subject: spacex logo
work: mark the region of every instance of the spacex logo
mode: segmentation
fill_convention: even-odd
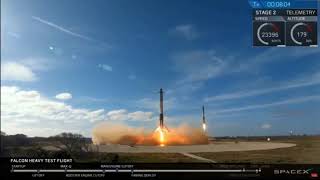
[[[309,175],[309,170],[307,169],[275,169],[274,172],[274,174],[281,175],[281,174],[290,175]]]

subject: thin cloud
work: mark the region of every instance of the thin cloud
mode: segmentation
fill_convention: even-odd
[[[306,78],[302,81],[300,81],[288,84],[278,87],[274,87],[263,89],[259,89],[248,91],[237,92],[233,93],[223,94],[221,95],[208,97],[203,100],[206,102],[226,100],[238,99],[248,97],[256,96],[264,94],[272,93],[273,92],[291,89],[296,88],[311,86],[320,84],[320,73],[316,73],[310,77]]]
[[[35,16],[32,16],[32,20],[33,19],[44,24],[54,28],[69,35],[80,38],[85,40],[92,41],[96,41],[96,40],[90,37],[77,33],[76,33],[65,28],[61,26],[51,22],[43,19],[39,17]]]
[[[139,108],[146,109],[154,111],[159,111],[159,101],[158,99],[150,98],[144,98],[135,102],[135,105]],[[177,99],[175,98],[165,98],[164,102],[165,106],[164,105],[164,110],[167,111],[171,109],[177,108],[178,107],[177,103]]]
[[[129,113],[126,109],[119,109],[117,110],[113,110],[108,112],[107,115],[106,120],[113,121],[151,121],[154,113],[150,112],[137,111]]]
[[[193,40],[198,38],[199,36],[199,35],[194,26],[190,24],[182,24],[184,25],[179,25],[174,28],[173,31],[175,34],[185,38],[185,39],[189,40]]]
[[[130,74],[128,77],[129,78],[127,79],[134,80],[136,79],[136,75],[134,74]]]
[[[72,94],[65,92],[66,93],[61,93],[56,95],[55,98],[59,100],[67,100],[72,99]]]
[[[262,124],[261,127],[263,129],[269,129],[273,126],[271,124],[265,123],[267,124]]]
[[[83,103],[83,102],[98,103],[106,102],[110,101],[109,99],[105,98],[99,98],[87,96],[83,96],[79,98],[75,101],[77,101]]]
[[[292,50],[293,49],[288,49],[270,48],[256,55],[251,57],[246,61],[234,67],[233,66],[232,72],[254,72],[253,70],[257,71],[261,68],[263,68],[263,65],[277,61],[281,60],[281,62],[286,61],[290,61],[305,57],[311,55],[318,55],[319,57],[320,52],[319,48],[315,48],[303,49],[299,48]],[[235,59],[242,59],[242,57],[238,57]]]
[[[296,98],[289,99],[281,101],[266,104],[262,104],[252,105],[236,108],[233,108],[218,110],[213,113],[219,114],[222,113],[226,113],[242,111],[257,109],[260,109],[272,107],[281,105],[292,104],[300,103],[308,101],[316,101],[320,100],[320,95],[315,95],[313,96],[307,96]]]
[[[177,53],[172,56],[175,66],[175,70],[183,74],[184,78],[179,81],[178,84],[191,83],[208,80],[209,79],[219,76],[224,73],[226,68],[228,67],[228,63],[229,59],[227,58],[223,59],[217,55],[214,50],[192,50],[194,51],[189,51]]]
[[[104,64],[99,64],[98,67],[106,71],[112,72],[113,70],[113,69],[110,65]]]
[[[13,32],[10,31],[6,33],[8,34],[8,35],[17,39],[21,38],[20,37],[20,34]]]
[[[29,82],[34,81],[38,79],[37,75],[32,71],[32,69],[22,64],[15,62],[7,62],[5,63],[1,63],[1,80],[12,81],[16,81]]]
[[[320,50],[318,48],[304,49],[296,49],[295,51],[291,51],[283,49],[280,50],[275,48],[272,48],[257,54],[250,57],[245,57],[241,54],[236,56],[220,55],[219,53],[219,57],[214,49],[205,49],[191,50],[183,52],[174,53],[171,57],[175,66],[174,70],[181,73],[185,77],[178,81],[178,84],[203,81],[216,78],[225,75],[237,73],[255,73],[265,67],[262,65],[280,60],[284,61],[290,61],[305,57],[311,55],[319,55]],[[239,61],[242,59],[244,61]]]

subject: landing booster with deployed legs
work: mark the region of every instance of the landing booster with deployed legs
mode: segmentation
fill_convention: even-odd
[[[202,126],[204,133],[206,130],[206,122],[205,115],[204,106],[202,106]]]
[[[204,106],[202,106],[202,121],[203,119],[202,123],[205,124],[206,124],[205,115]]]
[[[159,94],[160,92],[160,110],[159,125],[160,129],[162,129],[168,131],[168,130],[164,124],[164,120],[163,105],[163,91],[161,87]]]
[[[160,128],[163,128],[164,127],[163,122],[164,118],[163,111],[163,91],[161,87],[160,92],[160,115],[159,119],[160,123],[159,122]]]

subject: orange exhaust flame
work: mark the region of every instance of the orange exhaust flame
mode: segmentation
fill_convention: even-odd
[[[160,146],[165,146],[165,141],[166,143],[165,136],[166,134],[164,133],[168,133],[168,130],[164,128],[161,128],[160,126],[154,131],[159,133],[159,135],[158,139]]]
[[[160,143],[163,144],[164,142],[164,135],[162,130],[159,131],[160,135]]]

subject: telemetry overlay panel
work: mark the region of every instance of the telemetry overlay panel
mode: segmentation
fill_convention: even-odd
[[[284,1],[253,1],[249,0],[249,4],[253,7],[252,13],[253,39],[253,46],[276,46],[280,47],[293,46],[299,46],[318,47],[317,33],[318,35],[317,26],[317,22],[318,4],[317,0],[311,1],[313,0],[305,1],[298,0]]]

